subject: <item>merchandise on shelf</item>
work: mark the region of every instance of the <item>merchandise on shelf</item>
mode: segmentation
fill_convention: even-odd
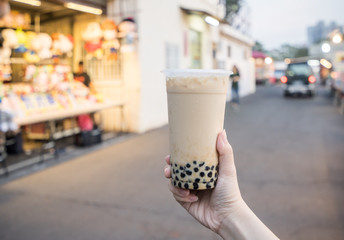
[[[30,28],[31,20],[30,14],[26,13],[20,13],[17,11],[12,10],[1,18],[0,19],[0,27],[17,28],[26,28],[24,29]]]

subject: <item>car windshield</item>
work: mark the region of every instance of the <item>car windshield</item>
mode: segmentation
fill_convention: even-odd
[[[312,74],[312,71],[308,64],[291,64],[290,66],[289,64],[287,71],[286,70],[286,75],[291,77],[296,76],[308,76]]]

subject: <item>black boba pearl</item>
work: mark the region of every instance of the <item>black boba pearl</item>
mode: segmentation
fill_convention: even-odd
[[[208,167],[207,165],[205,168],[206,171],[209,171],[210,169],[209,165]]]
[[[176,181],[173,181],[173,185],[176,186]]]
[[[178,174],[179,172],[178,168],[175,172]]]
[[[213,182],[214,180],[215,179],[211,178],[210,182]]]
[[[197,177],[195,180],[196,183],[199,183],[200,181],[199,177],[198,179]]]
[[[192,171],[187,170],[186,173],[187,175],[191,176],[192,175]]]
[[[198,168],[194,168],[194,172],[198,172],[200,170]]]
[[[193,183],[193,186],[196,191],[198,188],[198,184],[197,183]]]
[[[185,183],[184,185],[185,189],[189,189],[189,187],[188,183]]]
[[[186,165],[187,168],[190,168],[191,166],[188,162]]]
[[[175,174],[175,169],[173,169],[173,174]]]
[[[177,167],[177,165],[178,164],[174,163],[174,166]]]
[[[219,170],[219,166],[217,164],[216,169],[217,172]]]
[[[198,162],[194,160],[193,163],[194,164],[196,165],[197,163]]]
[[[209,177],[212,177],[212,172],[210,172],[206,175]]]
[[[211,170],[214,170],[214,166],[215,165],[211,166]]]
[[[200,174],[201,177],[204,177],[205,175],[204,171],[203,173],[202,171]]]
[[[206,186],[207,189],[210,189],[211,187],[210,183],[209,185],[208,183]]]
[[[180,176],[182,178],[184,178],[186,175],[183,173],[181,173]]]
[[[200,162],[199,167],[201,167],[206,163],[204,162],[202,163],[201,164]]]
[[[179,180],[178,176],[175,176],[175,180],[178,181],[179,181]]]
[[[180,181],[178,184],[179,189],[180,188],[182,188],[182,185]]]
[[[181,166],[178,168],[181,170],[185,169]]]
[[[217,173],[215,173],[214,177],[217,178]]]

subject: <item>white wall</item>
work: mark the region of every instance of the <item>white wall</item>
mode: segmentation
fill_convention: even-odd
[[[138,0],[138,19],[139,27],[138,31],[139,39],[139,57],[141,72],[141,98],[140,121],[140,130],[141,132],[164,125],[168,122],[167,107],[167,103],[165,79],[161,71],[166,68],[166,45],[174,46],[174,51],[175,58],[172,65],[176,68],[180,67],[182,52],[182,38],[180,10],[175,0],[162,1],[160,0]]]

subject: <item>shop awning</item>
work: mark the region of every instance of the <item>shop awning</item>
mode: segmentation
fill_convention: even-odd
[[[252,53],[252,57],[255,58],[265,58],[266,56],[263,52],[257,51],[253,51]]]
[[[179,5],[180,9],[187,13],[191,14],[195,14],[208,15],[216,19],[221,22],[223,22],[224,14],[225,13],[224,8],[220,5],[209,4],[207,1],[198,1],[192,0],[194,1],[179,1]]]

